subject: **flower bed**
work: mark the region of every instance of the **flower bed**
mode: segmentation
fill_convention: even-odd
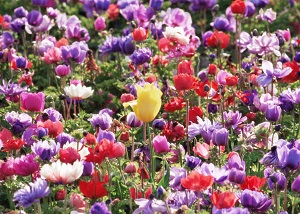
[[[300,5],[297,1],[241,0],[216,2],[218,0],[153,0],[149,2],[120,0],[116,1],[104,0],[24,0],[21,7],[14,2],[5,2],[0,10],[0,65],[2,83],[0,87],[0,211],[4,213],[135,213],[296,213],[300,211],[298,195],[300,191],[299,173],[300,161],[300,106],[299,67],[300,63],[298,17]]]

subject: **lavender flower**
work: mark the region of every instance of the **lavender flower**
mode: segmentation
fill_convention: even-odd
[[[268,184],[269,189],[272,190],[280,191],[284,190],[284,189],[286,185],[286,178],[284,174],[280,172],[275,172],[270,168],[266,168],[264,171],[264,177],[267,178]]]
[[[214,205],[212,212],[212,214],[225,214],[223,213],[230,214],[250,214],[249,210],[246,208],[235,207],[227,209],[224,209],[226,208],[219,210],[221,209],[217,209]]]
[[[10,28],[13,32],[18,33],[22,33],[20,32],[24,31],[26,23],[26,21],[27,21],[25,17],[21,18],[17,18],[13,20],[10,24]]]
[[[186,166],[190,168],[192,170],[196,167],[201,163],[201,160],[197,157],[186,155]]]
[[[120,38],[114,37],[112,35],[108,35],[110,36],[107,36],[105,41],[104,41],[102,46],[99,46],[99,52],[103,55],[104,55],[115,52],[120,52],[121,50],[119,43]]]
[[[131,4],[120,10],[121,15],[126,19],[126,21],[130,22],[130,21],[134,20],[134,15],[137,10],[138,10],[139,6],[140,5]]]
[[[281,107],[273,104],[269,104],[267,107],[265,114],[266,112],[266,118],[268,121],[277,122],[279,119],[281,115]]]
[[[194,169],[197,171],[201,174],[205,174],[213,176],[215,180],[215,182],[219,183],[219,184],[223,185],[228,178],[229,172],[230,172],[225,166],[220,168],[219,168],[211,163],[203,163],[198,169],[198,167]]]
[[[260,9],[259,11],[259,15],[258,15],[255,17],[264,21],[269,21],[267,22],[272,23],[276,18],[276,12],[273,11],[272,8],[267,9],[264,13],[263,9]]]
[[[60,146],[63,147],[63,145],[67,143],[76,142],[76,139],[69,134],[64,132],[63,132],[57,136],[56,139],[57,142],[60,143]]]
[[[164,201],[155,199],[148,199],[140,198],[142,199],[137,199],[136,198],[135,203],[140,207],[136,209],[132,214],[138,214],[142,212],[143,213],[154,213],[158,212],[159,213],[163,213],[167,211],[167,209]]]
[[[93,113],[92,118],[88,119],[89,123],[90,121],[91,123],[95,128],[99,127],[103,130],[104,130],[108,129],[111,125],[112,121],[112,119],[110,115],[106,113],[102,113],[104,114],[94,114]]]
[[[259,85],[264,87],[265,86],[272,82],[273,78],[274,77],[278,78],[282,78],[288,75],[292,72],[292,68],[288,67],[284,68],[282,67],[282,63],[280,62],[277,63],[277,66],[274,70],[273,65],[270,61],[268,61],[264,60],[262,63],[262,67],[263,73],[259,76],[258,76],[256,80]]]
[[[68,46],[63,46],[61,47],[62,57],[63,58],[65,62],[69,63],[70,61],[74,61],[80,64],[83,63],[84,60],[86,56],[87,51],[89,50],[88,46],[85,41],[81,41],[79,42],[75,42]]]
[[[49,119],[54,122],[58,121],[62,119],[62,115],[56,110],[52,108],[46,108],[48,109],[44,109],[44,113],[45,113],[47,114]]]
[[[101,129],[100,128],[97,138],[97,142],[99,142],[103,139],[107,139],[111,141],[115,141],[115,134],[112,132],[108,131],[104,131]]]
[[[14,39],[13,35],[9,32],[8,31],[4,31],[0,37],[0,44],[2,45],[2,49],[4,49],[14,44]]]
[[[0,94],[1,94],[5,95],[6,99],[12,101],[16,100],[16,98],[20,98],[17,96],[19,95],[27,89],[27,87],[22,87],[18,84],[11,82],[11,80],[10,79],[7,83],[3,78],[2,83],[4,85],[0,85]]]
[[[251,44],[247,45],[247,47],[250,53],[254,54],[265,55],[270,53],[274,53],[275,55],[280,56],[281,54],[279,51],[279,41],[275,34],[271,34],[269,35],[265,33],[261,36],[255,37],[252,38],[252,40]]]
[[[13,111],[11,112],[7,112],[5,116],[6,121],[12,125],[16,123],[19,123],[23,125],[25,129],[26,128],[29,127],[32,123],[32,117],[29,115],[25,113],[18,114],[20,113]]]
[[[269,0],[250,0],[255,6],[257,8],[262,8],[269,4]]]
[[[90,37],[87,29],[83,27],[81,27],[80,23],[76,23],[75,21],[75,24],[71,24],[67,25],[66,34],[66,38],[69,39],[74,39],[78,41],[83,41],[88,42],[90,39]]]
[[[194,202],[196,201],[197,197],[194,191],[190,191],[186,190],[187,191],[183,191],[169,192],[168,197],[168,204],[170,208],[177,209],[181,208],[184,205],[191,207]]]
[[[244,31],[240,33],[240,38],[241,39],[237,40],[237,44],[241,47],[241,52],[244,52],[247,48],[248,45],[252,43],[252,39],[249,33],[248,33]]]
[[[33,183],[32,182],[27,185],[22,189],[21,189],[14,193],[14,197],[13,200],[17,202],[18,202],[17,206],[22,206],[26,208],[30,207],[33,203],[37,202],[37,203],[41,200],[39,199],[47,196],[50,194],[50,190],[47,184],[47,181],[40,178],[36,178],[38,179]]]
[[[148,48],[141,48],[139,49],[134,51],[134,53],[129,57],[132,61],[132,64],[137,65],[141,65],[150,61],[152,54],[151,50]]]
[[[94,0],[95,4],[95,6],[94,4],[96,12],[100,14],[101,11],[105,11],[107,10],[109,6],[111,1],[109,0]]]
[[[43,160],[48,160],[48,161],[54,156],[57,154],[60,148],[60,144],[58,143],[56,143],[52,140],[48,140],[50,141],[39,141],[35,143],[31,146],[31,150],[38,156]]]

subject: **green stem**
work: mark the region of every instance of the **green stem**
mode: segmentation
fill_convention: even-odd
[[[150,156],[151,173],[151,178],[153,182],[154,184],[155,182],[155,170],[156,172],[155,167],[156,169],[155,162],[156,164],[154,150],[152,143],[150,132],[150,130],[149,123],[145,123],[146,125],[147,130],[148,134],[149,142],[150,154],[151,158]]]

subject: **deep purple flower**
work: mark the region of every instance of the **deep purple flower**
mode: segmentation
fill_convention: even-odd
[[[226,146],[228,142],[229,131],[225,128],[220,128],[222,129],[215,129],[212,134],[212,142],[215,144],[213,145],[220,146]]]
[[[2,45],[2,49],[4,49],[14,44],[14,39],[13,35],[9,32],[8,31],[4,31],[0,37],[0,44]]]
[[[170,144],[165,136],[160,136],[158,135],[154,137],[152,141],[152,144],[155,152],[159,154],[166,153],[170,151]]]
[[[137,118],[136,114],[134,112],[130,112],[127,116],[126,119],[126,123],[131,127],[138,127],[142,126],[143,122]]]
[[[296,52],[294,59],[297,63],[300,63],[300,52]]]
[[[95,8],[98,13],[102,12],[100,11],[105,11],[107,10],[109,6],[111,1],[109,0],[94,0],[95,4]]]
[[[221,17],[217,17],[214,21],[213,26],[216,30],[221,31],[226,31],[230,30],[230,25],[229,21],[226,17],[222,16]]]
[[[208,10],[212,9],[212,8],[217,2],[217,0],[190,0],[191,4],[189,8],[192,12],[195,12],[201,10]]]
[[[271,62],[264,60],[262,63],[262,67],[263,73],[259,76],[258,76],[256,80],[259,85],[262,86],[266,86],[273,81],[273,77],[279,78],[282,78],[288,75],[292,72],[292,69],[289,67],[283,68],[281,62],[278,62],[276,67],[274,70],[273,65]]]
[[[291,170],[295,170],[299,168],[300,164],[300,151],[298,149],[294,148],[293,148],[291,149],[290,149],[288,153],[285,161],[285,165],[284,166]]]
[[[247,208],[253,212],[258,212],[262,213],[267,211],[270,207],[272,204],[272,199],[269,199],[267,195],[266,195],[261,192],[253,191],[247,189],[243,191],[242,192],[240,197],[241,203],[245,208]]]
[[[93,204],[90,210],[90,214],[111,214],[111,213],[105,203],[106,202],[97,202]]]
[[[68,46],[63,46],[61,47],[62,57],[63,58],[65,62],[69,63],[71,61],[69,60],[74,60],[76,62],[80,64],[83,63],[86,56],[87,51],[89,50],[88,46],[85,41],[81,41],[79,42],[75,42]]]
[[[119,41],[119,45],[122,53],[124,53],[126,55],[130,55],[134,52],[135,48],[134,44],[133,43],[133,39],[131,33],[130,35],[121,37],[121,39]]]
[[[18,175],[23,176],[27,176],[32,174],[38,170],[39,168],[39,164],[35,159],[36,155],[34,154],[27,154],[26,156],[22,155],[22,156],[15,159],[14,162],[14,166],[15,174]]]
[[[164,1],[165,0],[150,0],[149,6],[155,9],[156,11],[160,10]]]
[[[16,56],[15,58],[16,66],[17,68],[22,69],[26,68],[28,64],[28,60],[25,58],[21,56]]]
[[[293,182],[291,188],[292,190],[298,193],[300,193],[300,175],[298,175]]]
[[[166,121],[162,118],[160,119],[155,119],[152,124],[152,127],[160,130],[164,130],[163,129],[166,124]]]
[[[241,184],[245,181],[246,175],[245,171],[236,169],[237,168],[232,168],[229,173],[228,178],[229,181],[237,184]]]
[[[50,190],[48,186],[47,181],[40,178],[37,178],[35,182],[33,184],[32,182],[27,185],[22,189],[21,189],[14,193],[14,197],[13,200],[17,202],[18,202],[17,206],[22,206],[26,208],[30,207],[32,204],[36,202],[39,203],[41,197],[42,199],[50,194]]]
[[[269,0],[250,0],[255,6],[257,8],[262,8],[269,4]]]
[[[145,63],[149,62],[152,56],[152,53],[150,49],[148,48],[141,48],[139,49],[134,51],[134,53],[128,57],[132,60],[132,64],[137,65],[141,65]]]
[[[29,24],[33,26],[38,26],[42,23],[43,19],[43,16],[39,11],[33,10],[29,12],[27,16],[28,25]]]
[[[208,112],[213,114],[217,113],[218,109],[218,105],[210,103],[208,105]]]
[[[201,160],[197,157],[186,155],[186,166],[190,168],[192,170],[196,167],[201,163]]]
[[[123,9],[129,5],[137,5],[139,4],[139,0],[118,0],[117,3],[118,7],[121,9]]]
[[[31,0],[32,2],[32,4],[37,5],[43,7],[54,7],[56,4],[55,0]]]
[[[277,122],[279,119],[281,115],[281,107],[273,104],[269,104],[267,107],[266,111],[266,115],[265,116],[268,121]]]
[[[93,114],[92,118],[88,119],[89,123],[90,121],[92,125],[96,128],[96,127],[100,127],[102,130],[106,130],[107,129],[111,126],[112,122],[112,119],[110,115],[106,113],[102,113],[104,114]]]
[[[70,143],[72,142],[76,142],[76,139],[69,134],[64,132],[60,133],[56,138],[56,140],[59,144],[60,142],[61,147],[64,147],[62,146],[68,142]]]
[[[246,1],[245,3],[246,5],[246,9],[244,15],[246,17],[252,17],[256,11],[256,8],[254,4],[250,1]]]
[[[57,154],[60,148],[60,143],[56,143],[52,140],[48,140],[50,141],[39,141],[35,143],[31,146],[31,150],[38,156],[39,156],[41,160],[48,160],[48,161]]]
[[[156,21],[155,23],[150,25],[150,29],[153,37],[155,40],[159,40],[160,38],[164,37],[163,32],[163,23],[161,22]]]
[[[51,20],[50,19],[47,15],[43,15],[42,23],[38,26],[33,28],[35,32],[45,32],[50,30],[53,26],[53,24],[51,24]]]
[[[250,71],[253,66],[253,64],[251,63],[246,62],[242,62],[242,67],[245,71],[250,72]]]
[[[51,108],[44,109],[44,113],[47,113],[50,120],[54,122],[58,121],[62,119],[62,116],[59,111],[56,110],[50,107]]]
[[[94,164],[91,162],[83,161],[83,167],[84,165],[82,176],[91,176],[94,171]]]
[[[80,0],[80,3],[82,3],[83,10],[86,12],[86,16],[89,18],[93,17],[94,8],[95,2],[94,0]]]
[[[246,116],[242,117],[242,114],[238,111],[234,112],[230,110],[229,112],[224,112],[223,114],[225,122],[226,129],[227,128],[232,127],[234,129],[238,129],[238,126],[243,123],[243,122],[247,120],[247,118]]]
[[[286,185],[286,178],[284,174],[280,172],[275,172],[270,168],[266,168],[264,171],[264,177],[267,178],[268,184],[269,189],[272,190],[280,191],[284,190],[284,189]]]
[[[20,18],[27,17],[28,13],[28,11],[23,7],[19,7],[14,9],[14,13],[16,18]]]

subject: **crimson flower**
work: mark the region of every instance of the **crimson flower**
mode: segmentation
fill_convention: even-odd
[[[168,112],[175,112],[177,110],[181,110],[185,107],[185,103],[183,98],[179,97],[173,97],[175,98],[171,98],[169,102],[165,104],[164,105],[164,110],[166,110]]]
[[[194,122],[192,123],[197,123],[197,117],[198,117],[202,118],[203,116],[203,112],[202,108],[197,106],[193,106],[193,107],[189,109],[188,115],[189,117],[189,121]]]
[[[107,194],[107,190],[104,188],[103,184],[107,183],[106,182],[102,182],[96,181],[94,179],[90,180],[92,181],[86,182],[82,180],[79,181],[79,188],[82,194],[87,197],[91,199],[97,199],[103,197]]]
[[[185,188],[194,191],[198,192],[203,191],[210,187],[211,187],[214,182],[214,177],[210,175],[208,175],[200,174],[200,173],[196,171],[192,171],[186,178],[181,178],[181,185]]]
[[[238,80],[239,80],[237,76],[229,76],[225,78],[226,84],[228,86],[234,86],[238,84]]]
[[[178,74],[184,74],[193,75],[194,73],[194,69],[192,65],[192,60],[188,61],[189,60],[183,60],[178,64],[177,69]]]
[[[236,0],[232,2],[230,8],[231,6],[231,9],[232,13],[236,14],[240,14],[243,15],[246,9],[246,5],[244,1],[242,0]]]
[[[182,139],[185,135],[184,126],[176,121],[169,121],[164,127],[163,131],[163,135],[169,140],[167,141],[176,141]]]
[[[62,122],[58,121],[54,122],[48,119],[44,122],[38,122],[38,126],[45,128],[49,129],[48,130],[48,135],[51,137],[56,138],[61,132],[62,134],[63,129],[63,125]]]
[[[264,186],[266,181],[266,178],[262,178],[255,176],[246,176],[244,183],[241,184],[240,187],[242,190],[248,189],[251,190],[256,191]]]
[[[140,42],[146,40],[148,36],[148,30],[146,30],[146,29],[142,27],[137,27],[139,28],[134,29],[132,33],[133,40],[137,42]]]
[[[60,149],[59,152],[60,157],[59,157],[61,161],[61,162],[66,163],[68,163],[73,164],[76,160],[80,160],[80,155],[77,150],[71,147],[69,147],[65,149]]]
[[[208,81],[208,80],[204,82],[200,82],[195,85],[195,91],[199,96],[204,97],[206,98],[207,96],[212,99],[212,100],[217,102],[218,101],[221,99],[221,95],[218,92],[218,84],[214,81]],[[209,90],[206,90],[207,89]]]
[[[232,192],[214,192],[211,198],[213,205],[217,207],[219,209],[228,209],[234,206],[237,201],[237,199],[236,195]]]
[[[292,68],[292,72],[288,75],[284,77],[280,80],[280,82],[291,83],[295,82],[300,79],[299,67],[297,62],[294,60],[291,62],[286,62],[283,67],[288,67]]]
[[[214,48],[219,48],[224,49],[228,47],[230,40],[230,34],[225,34],[224,32],[216,31],[206,40],[208,46]]]
[[[133,187],[129,189],[130,195],[133,200],[137,199],[138,198],[143,198],[143,197],[142,192],[136,190],[136,188],[133,188]],[[149,198],[149,197],[152,193],[152,186],[149,186],[147,190],[145,192],[145,196],[144,198]]]

